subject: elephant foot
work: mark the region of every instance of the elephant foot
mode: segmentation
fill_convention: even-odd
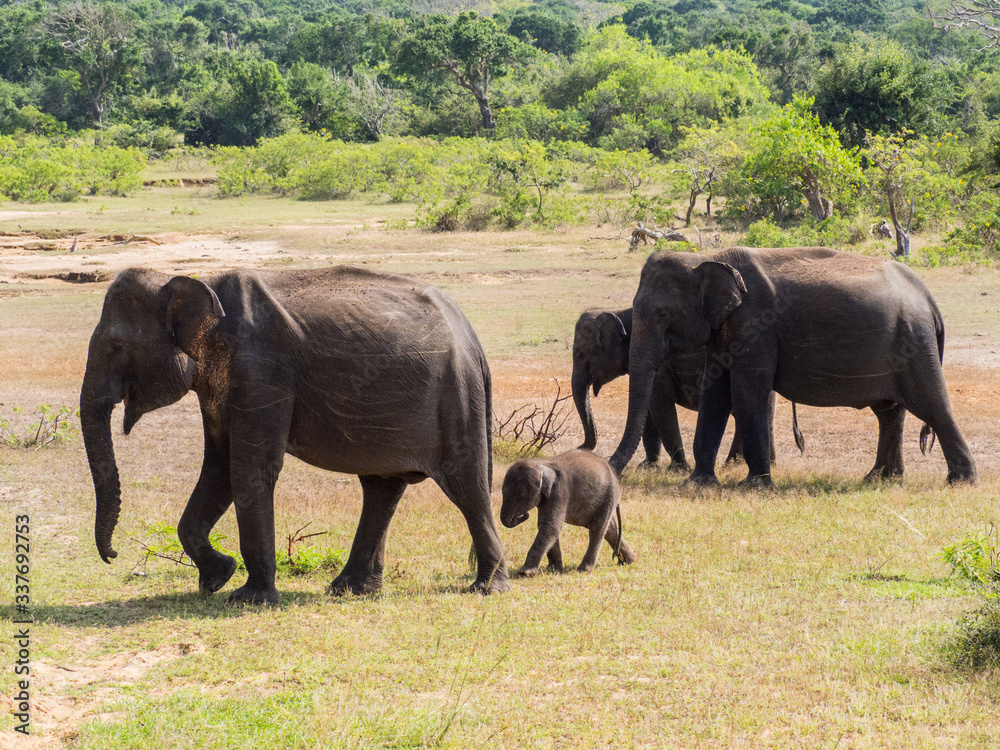
[[[897,480],[902,479],[904,471],[902,467],[894,467],[886,465],[877,465],[868,472],[864,478],[865,483],[876,483],[884,481]]]
[[[280,600],[280,594],[273,586],[269,588],[251,588],[248,583],[229,594],[227,601],[228,604],[256,604],[277,605]]]
[[[522,566],[517,572],[517,577],[524,577],[528,578],[537,576],[540,572],[537,566],[532,567],[526,566]]]
[[[947,480],[949,484],[966,483],[975,485],[978,481],[977,470],[973,467],[959,470],[949,470]]]
[[[679,460],[673,460],[667,468],[668,471],[672,473],[684,473],[690,471],[690,467],[684,458]]]
[[[382,588],[382,580],[381,576],[358,577],[341,573],[331,583],[327,590],[329,595],[341,596],[346,594],[363,595],[378,594]]]
[[[685,480],[684,485],[692,485],[702,487],[719,486],[719,481],[714,473],[702,473],[694,472]]]
[[[630,565],[635,563],[636,558],[633,552],[628,548],[623,543],[618,555],[618,565]]]
[[[596,565],[593,563],[582,563],[577,568],[578,572],[583,573],[590,573],[595,569]]]
[[[725,465],[727,466],[738,463],[744,463],[744,458],[742,453],[730,453],[725,460]]]
[[[638,469],[643,470],[647,470],[656,468],[658,464],[658,460],[652,460],[646,459],[639,464]]]
[[[508,593],[511,589],[510,579],[505,573],[502,577],[495,575],[488,580],[481,580],[477,579],[470,587],[470,593],[476,593],[486,595]]]
[[[547,567],[547,571],[551,573],[558,574],[562,574],[564,571],[563,565],[560,562],[559,564],[549,563]]]
[[[738,488],[748,490],[769,490],[773,491],[777,489],[768,473],[763,475],[751,475],[737,484]]]
[[[209,595],[218,591],[230,580],[237,568],[237,562],[233,557],[226,555],[220,555],[218,559],[211,564],[199,569],[199,591],[204,595]]]

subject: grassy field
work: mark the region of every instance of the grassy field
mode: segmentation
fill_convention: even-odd
[[[986,268],[921,271],[943,310],[948,330],[946,373],[957,417],[980,465],[978,486],[949,488],[940,450],[921,456],[914,419],[906,425],[906,478],[875,487],[859,481],[874,461],[877,420],[866,410],[799,408],[808,451],[800,457],[791,439],[790,404],[778,400],[776,494],[736,491],[742,471],[723,468],[721,491],[694,491],[666,469],[627,469],[622,490],[626,536],[639,558],[629,569],[613,565],[606,547],[594,574],[543,574],[498,597],[469,596],[468,535],[459,513],[430,482],[410,487],[390,530],[386,588],[380,597],[326,597],[331,572],[279,577],[280,608],[227,608],[224,594],[243,582],[240,572],[219,596],[200,598],[193,569],[144,555],[144,545],[166,545],[156,524],[175,525],[198,475],[203,438],[196,398],[144,416],[127,439],[113,420],[124,501],[113,565],[101,563],[93,544],[93,490],[81,439],[41,450],[0,448],[0,505],[5,525],[0,563],[13,596],[15,515],[31,518],[31,738],[16,736],[10,713],[0,728],[0,747],[83,748],[418,748],[793,748],[993,748],[1000,742],[1000,671],[959,669],[946,650],[977,599],[948,573],[941,549],[999,522],[1000,466],[1000,273]],[[133,198],[85,200],[65,207],[0,205],[0,417],[24,435],[39,405],[75,405],[106,283],[69,284],[60,275],[90,268],[112,273],[129,264],[200,274],[237,265],[304,267],[349,262],[415,275],[449,291],[473,321],[491,361],[496,412],[552,401],[557,383],[569,391],[573,322],[587,308],[628,305],[644,258],[607,226],[543,233],[434,234],[395,229],[413,207],[264,199],[219,201],[207,189],[152,188]],[[357,478],[320,471],[289,457],[276,489],[278,547],[297,529],[328,532],[303,544],[348,550],[361,506]],[[627,382],[608,385],[594,404],[602,455],[612,453],[624,423]],[[513,569],[519,566],[535,533],[533,521],[500,533]],[[586,547],[586,531],[570,527],[563,534],[564,557],[575,565]],[[12,640],[7,639],[0,688],[8,698],[16,694]],[[583,431],[573,415],[557,449],[576,447]],[[231,512],[220,522],[224,545],[238,546]],[[157,240],[116,245],[107,237],[124,232]],[[24,247],[42,234],[59,235],[48,250]],[[695,414],[683,412],[682,427],[689,453]],[[498,509],[503,466],[496,469],[493,502]]]

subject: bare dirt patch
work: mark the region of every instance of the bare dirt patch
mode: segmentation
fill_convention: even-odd
[[[35,234],[0,237],[0,281],[33,280],[47,280],[74,283],[101,282],[109,280],[120,271],[131,266],[143,266],[157,268],[166,272],[189,273],[226,270],[238,267],[254,267],[289,258],[288,252],[273,241],[241,241],[217,235],[197,235],[167,234],[156,236],[114,235],[68,237],[41,242]]]
[[[89,663],[79,664],[62,664],[33,659],[31,666],[35,683],[42,690],[34,699],[31,730],[35,733],[21,747],[37,748],[62,747],[64,742],[70,742],[78,735],[79,727],[84,721],[96,718],[105,721],[112,721],[115,715],[99,712],[99,706],[118,695],[122,686],[136,684],[156,665],[205,651],[205,647],[199,643],[176,643],[145,651],[128,651],[112,654]]]

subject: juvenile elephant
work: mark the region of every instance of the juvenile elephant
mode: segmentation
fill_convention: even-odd
[[[218,591],[236,571],[236,560],[212,548],[208,534],[230,505],[234,504],[248,580],[228,598],[238,602],[276,602],[273,491],[286,452],[320,468],[359,475],[363,493],[361,516],[348,561],[329,589],[334,593],[368,593],[381,589],[387,529],[406,486],[431,477],[462,512],[471,532],[479,565],[473,591],[507,591],[509,580],[491,510],[491,378],[478,337],[456,304],[439,290],[403,277],[344,267],[305,271],[224,273],[204,281],[133,268],[120,274],[108,290],[100,320],[92,336],[81,396],[81,417],[85,444],[96,491],[95,539],[100,556],[106,562],[117,555],[110,544],[120,511],[121,492],[110,427],[113,407],[124,400],[124,431],[126,436],[144,413],[174,403],[191,389],[199,396],[206,440],[201,474],[177,528],[182,545],[199,570],[199,587],[204,594]]]
[[[633,334],[630,349],[630,384],[628,417],[624,435],[610,463],[619,472],[636,449],[651,399],[656,368],[666,352],[696,345],[706,345],[707,361],[694,444],[695,468],[690,480],[706,483],[715,482],[715,461],[729,413],[733,413],[743,438],[749,474],[744,483],[772,486],[768,457],[766,403],[772,389],[792,401],[817,406],[871,407],[880,421],[876,464],[867,476],[872,479],[904,473],[901,442],[904,412],[910,411],[936,433],[945,454],[949,481],[976,481],[976,463],[953,418],[942,369],[944,330],[942,317],[928,290],[913,271],[901,264],[823,248],[756,249],[737,247],[707,256],[669,252],[654,253],[644,265],[634,303]]]
[[[629,372],[629,355],[633,321],[633,309],[629,308],[618,311],[585,311],[578,320],[574,331],[572,385],[573,399],[584,429],[585,440],[580,447],[592,451],[597,444],[596,429],[588,389],[592,389],[596,398],[604,385]],[[700,401],[701,381],[705,366],[704,346],[667,353],[656,367],[650,404],[642,435],[646,464],[654,464],[659,459],[661,440],[671,460],[671,469],[689,470],[678,421],[676,405],[697,411]],[[737,427],[726,462],[742,460],[742,438]],[[769,423],[773,431],[774,398],[772,394],[770,405]],[[771,462],[775,460],[773,433],[770,438]]]
[[[589,529],[589,545],[578,570],[589,573],[595,566],[602,539],[606,539],[622,564],[632,564],[636,557],[621,537],[620,518],[620,488],[615,474],[606,460],[587,450],[576,449],[550,459],[529,459],[518,461],[508,469],[502,488],[501,523],[508,528],[513,528],[528,519],[531,509],[538,508],[538,533],[518,574],[524,576],[536,575],[543,556],[547,555],[550,567],[562,573],[563,567],[559,538],[564,522]]]

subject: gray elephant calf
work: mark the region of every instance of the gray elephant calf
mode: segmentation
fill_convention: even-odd
[[[518,461],[507,470],[502,489],[501,521],[506,528],[513,528],[526,520],[533,508],[538,507],[538,533],[518,574],[524,576],[536,575],[543,556],[547,554],[550,568],[562,573],[563,568],[559,538],[564,522],[589,529],[589,546],[579,567],[580,572],[588,572],[594,569],[602,539],[606,539],[619,558],[619,564],[632,564],[636,557],[621,537],[619,499],[620,488],[615,474],[606,460],[586,450],[576,449],[550,459],[529,459]],[[614,518],[617,509],[618,521]]]

